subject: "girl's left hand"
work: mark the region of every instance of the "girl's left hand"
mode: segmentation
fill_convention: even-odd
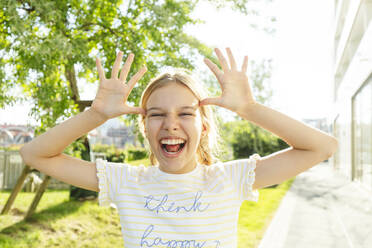
[[[231,69],[229,66],[225,58],[219,49],[215,48],[216,53],[220,62],[222,68],[222,72],[218,66],[208,59],[206,58],[203,60],[212,71],[215,75],[221,87],[222,93],[220,97],[208,98],[204,99],[200,102],[200,106],[210,104],[220,106],[240,114],[244,113],[257,103],[253,97],[248,78],[246,74],[248,63],[248,58],[246,55],[244,58],[243,64],[240,71],[238,71],[235,60],[233,56],[230,48],[226,48],[227,53],[230,61]]]

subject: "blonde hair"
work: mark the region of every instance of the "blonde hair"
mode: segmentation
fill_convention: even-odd
[[[152,79],[143,92],[140,101],[140,107],[146,109],[147,102],[150,96],[154,91],[171,83],[177,83],[185,86],[192,91],[192,92],[199,101],[207,97],[206,91],[198,81],[194,79],[190,72],[186,69],[180,68],[176,68],[174,72],[166,72]],[[218,145],[219,136],[215,118],[212,108],[208,105],[200,106],[201,119],[206,129],[205,135],[202,135],[197,149],[197,158],[199,163],[206,165],[210,165],[219,160],[216,157],[219,151],[219,143]],[[145,116],[139,114],[139,128],[143,136],[146,137],[144,130],[145,130]],[[150,160],[152,165],[159,163],[150,149]],[[147,145],[149,145],[147,139],[145,138]]]

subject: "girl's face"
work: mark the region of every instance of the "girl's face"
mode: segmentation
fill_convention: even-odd
[[[151,148],[159,163],[159,167],[162,171],[173,174],[178,174],[190,172],[195,168],[197,161],[197,155],[196,153],[202,131],[202,123],[199,108],[199,102],[190,89],[183,85],[178,83],[170,83],[157,89],[149,96],[146,106],[145,130],[146,136],[149,141]]]

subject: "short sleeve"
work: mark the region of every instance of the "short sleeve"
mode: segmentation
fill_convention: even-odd
[[[124,166],[122,166],[118,163],[112,163],[102,159],[98,158],[96,161],[98,184],[99,191],[98,196],[98,201],[100,206],[110,206],[111,202],[115,204],[115,198],[116,190],[119,184],[119,178],[120,173],[123,173]]]
[[[259,193],[257,189],[253,190],[252,188],[255,181],[255,174],[256,162],[261,158],[259,154],[256,153],[252,155],[247,159],[243,159],[235,160],[227,162],[230,172],[230,177],[231,181],[240,201],[244,201],[244,200],[257,202],[259,197]]]

